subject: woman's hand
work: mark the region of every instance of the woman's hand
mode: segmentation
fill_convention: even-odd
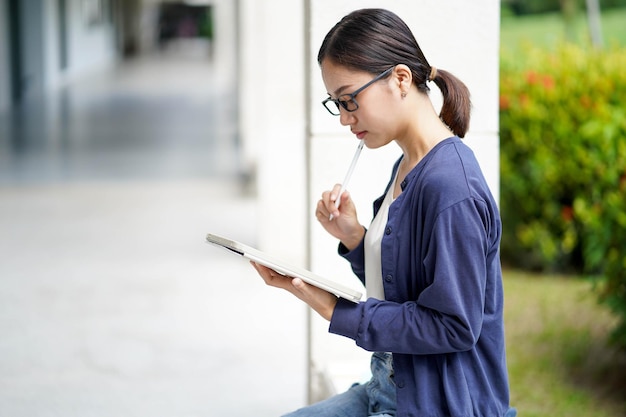
[[[273,270],[255,262],[251,261],[252,265],[263,279],[267,285],[283,289],[290,292],[298,298],[306,303],[321,316],[330,322],[335,307],[337,303],[337,296],[319,288],[306,283],[299,278],[294,278],[283,275]]]
[[[323,192],[322,197],[318,202],[316,208],[316,218],[328,233],[338,239],[349,249],[355,248],[361,241],[365,232],[363,226],[359,223],[355,206],[348,191],[344,191],[339,197],[341,187],[338,183],[332,190]],[[336,199],[340,197],[340,208],[336,207]],[[332,213],[333,218],[329,219]]]

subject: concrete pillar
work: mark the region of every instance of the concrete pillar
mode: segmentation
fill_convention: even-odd
[[[308,178],[306,92],[307,81],[310,75],[305,65],[306,52],[304,20],[305,10],[303,1],[275,0],[260,2],[253,0],[241,0],[240,13],[240,106],[241,132],[246,157],[257,165],[259,210],[262,221],[259,227],[259,246],[299,264],[306,264],[308,259],[308,244],[307,227],[309,207],[307,189]]]
[[[240,133],[245,166],[256,170],[256,183],[258,206],[258,247],[296,265],[308,266],[309,245],[308,230],[311,204],[308,200],[308,162],[307,105],[306,88],[310,74],[304,63],[308,52],[305,42],[305,2],[290,0],[239,0],[239,40],[240,50],[238,74],[240,102]],[[302,391],[301,405],[306,402],[308,373],[307,332],[307,308],[302,304],[296,311],[286,308],[285,314],[300,316],[302,321],[300,332],[289,336],[302,338],[302,352],[275,352],[285,356],[285,367],[301,367],[302,380],[288,381],[291,387],[301,385]]]

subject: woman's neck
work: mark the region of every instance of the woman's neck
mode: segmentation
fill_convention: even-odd
[[[405,167],[411,169],[419,163],[426,155],[426,154],[440,142],[455,135],[438,117],[431,105],[431,114],[426,114],[422,113],[422,117],[415,118],[402,138],[395,140],[403,151]]]
[[[394,140],[402,150],[403,156],[398,169],[398,181],[393,193],[395,199],[401,192],[400,184],[409,172],[440,142],[455,135],[439,117],[428,95],[420,92],[416,88],[406,97],[407,101],[401,116],[406,122],[402,129],[398,132],[398,137]]]

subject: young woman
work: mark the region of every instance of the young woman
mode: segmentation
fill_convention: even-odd
[[[408,26],[397,15],[382,9],[361,9],[346,16],[329,31],[319,51],[318,60],[328,95],[322,104],[372,150],[395,142],[403,152],[393,167],[389,184],[381,197],[374,202],[374,218],[367,229],[358,222],[355,207],[347,191],[338,196],[340,185],[324,193],[316,206],[316,217],[328,233],[340,240],[339,253],[349,261],[355,274],[366,284],[368,300],[356,304],[253,263],[267,284],[289,290],[330,322],[330,332],[354,339],[360,347],[372,352],[372,379],[332,398],[294,412],[291,416],[404,416],[427,417],[458,416],[516,416],[516,409],[510,408],[503,322],[503,294],[499,250],[501,223],[497,207],[473,153],[461,140],[469,126],[470,104],[468,88],[452,74],[429,65]],[[430,82],[436,84],[443,94],[442,112],[438,116],[428,95]],[[335,199],[340,199],[340,208],[336,208]]]

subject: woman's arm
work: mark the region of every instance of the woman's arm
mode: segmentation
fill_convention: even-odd
[[[299,278],[294,278],[283,275],[271,269],[257,263],[251,261],[252,265],[263,279],[267,285],[283,289],[291,293],[308,305],[321,316],[327,320],[331,320],[337,301],[337,296],[319,288],[306,283]]]

